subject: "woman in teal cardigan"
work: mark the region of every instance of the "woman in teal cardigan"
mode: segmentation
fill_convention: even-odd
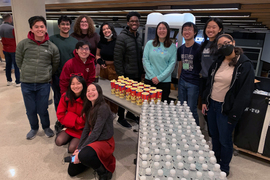
[[[170,90],[171,76],[175,66],[176,60],[176,54],[177,50],[176,45],[171,42],[170,37],[170,32],[169,25],[165,22],[161,22],[157,25],[155,39],[148,41],[144,48],[143,59],[143,63],[144,69],[146,73],[145,78],[145,83],[163,90],[162,95],[162,101],[169,99]]]

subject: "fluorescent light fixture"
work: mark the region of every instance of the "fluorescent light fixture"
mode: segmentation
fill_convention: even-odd
[[[220,18],[235,18],[246,17],[250,17],[250,15],[246,15],[232,16],[225,15],[223,16],[211,16],[209,17]]]
[[[223,22],[256,22],[256,20],[251,20],[248,19],[244,20],[223,20]]]
[[[204,9],[190,9],[193,11],[217,11],[230,10],[239,10],[239,8],[206,8]]]
[[[101,11],[99,11],[97,12],[104,13],[117,12],[122,12],[122,10],[110,10],[112,11],[108,10],[109,11],[105,10],[106,11],[103,10]],[[91,11],[90,10],[90,12],[91,12]]]
[[[267,28],[258,28],[254,27],[252,28],[246,28],[244,29],[257,30],[267,30]]]
[[[147,10],[122,10],[125,12],[129,12],[133,11],[138,12],[152,12],[154,10],[149,10],[151,9]]]
[[[156,9],[158,10],[153,10],[158,12],[160,11],[162,12],[165,11],[191,11],[191,9]]]

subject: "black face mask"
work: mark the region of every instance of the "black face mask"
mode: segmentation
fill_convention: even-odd
[[[224,56],[228,56],[232,54],[234,47],[234,45],[230,44],[225,44],[227,45],[222,45],[222,46],[219,50],[218,48],[218,53],[224,55]]]

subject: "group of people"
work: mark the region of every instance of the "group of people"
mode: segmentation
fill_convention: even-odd
[[[46,137],[54,137],[54,132],[50,127],[50,123],[48,111],[48,102],[50,86],[53,87],[55,108],[58,121],[55,127],[58,127],[55,142],[57,146],[68,144],[68,152],[73,154],[75,160],[69,164],[68,170],[69,176],[75,176],[90,167],[94,169],[98,174],[100,179],[104,180],[111,179],[113,173],[115,169],[115,158],[113,155],[115,145],[113,137],[113,122],[114,116],[104,99],[101,87],[97,84],[93,83],[95,78],[95,55],[91,53],[92,43],[99,43],[99,38],[94,31],[94,25],[92,20],[86,16],[82,16],[77,19],[76,23],[80,30],[69,36],[69,32],[72,21],[66,16],[61,16],[58,21],[58,25],[60,30],[60,34],[49,37],[47,33],[46,22],[45,18],[41,16],[34,16],[28,19],[30,30],[27,38],[19,42],[16,49],[16,62],[21,72],[21,89],[31,129],[26,136],[28,140],[35,138],[39,128],[38,114]],[[95,38],[90,45],[89,38]],[[79,33],[82,39],[72,38],[78,36]],[[59,125],[66,127],[63,130]]]
[[[58,21],[59,34],[48,37],[46,26],[46,20],[41,16],[34,16],[29,19],[30,30],[27,38],[18,43],[16,50],[16,63],[21,72],[20,83],[28,119],[32,128],[25,138],[33,140],[39,129],[38,114],[46,136],[53,137],[54,133],[50,126],[48,110],[48,99],[51,85],[54,92],[54,102],[58,120],[55,126],[57,134],[55,142],[58,147],[69,143],[68,152],[75,154],[75,161],[69,165],[68,172],[70,176],[75,176],[90,167],[98,172],[100,179],[110,179],[115,168],[113,129],[113,121],[116,112],[119,116],[117,122],[124,127],[132,128],[126,119],[133,119],[138,123],[140,119],[129,112],[125,113],[124,109],[104,100],[102,90],[98,84],[93,83],[96,75],[111,80],[122,75],[131,79],[145,83],[163,90],[162,101],[169,100],[171,85],[171,75],[175,67],[176,62],[179,61],[178,74],[178,100],[182,103],[186,100],[199,126],[199,117],[197,112],[198,98],[202,100],[201,108],[207,122],[216,158],[221,167],[221,170],[229,174],[229,164],[232,157],[232,132],[244,109],[248,104],[253,91],[254,71],[251,63],[240,48],[235,47],[235,42],[232,36],[223,33],[223,24],[218,18],[210,18],[206,23],[204,29],[204,41],[201,46],[194,40],[198,32],[196,25],[191,22],[186,22],[182,27],[181,33],[186,42],[177,49],[170,36],[170,26],[165,22],[161,22],[157,25],[154,39],[147,42],[143,50],[142,39],[138,31],[140,23],[140,14],[136,12],[130,12],[127,16],[127,25],[118,36],[112,24],[104,23],[100,27],[99,37],[95,31],[93,20],[84,14],[76,19],[73,33],[69,35],[71,19],[66,16],[61,16]]]

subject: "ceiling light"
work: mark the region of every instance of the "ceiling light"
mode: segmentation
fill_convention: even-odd
[[[256,22],[256,20],[252,20],[248,19],[244,20],[235,20],[229,19],[231,20],[223,20],[223,22]]]
[[[122,10],[125,12],[129,12],[133,11],[138,12],[150,12],[154,11],[149,9],[147,10]]]
[[[105,10],[106,11],[101,10],[103,11],[99,11],[97,12],[104,13],[117,12],[122,12],[122,10],[110,10],[112,11],[108,10],[109,11]],[[90,12],[91,12],[91,11],[90,10]]]
[[[253,27],[251,28],[245,28],[245,29],[258,30],[267,30],[267,28],[259,28]]]
[[[165,11],[191,11],[191,9],[159,9],[157,10],[153,10],[158,12],[160,11],[162,12]]]
[[[238,15],[234,16],[236,15],[228,16],[229,15],[225,15],[223,16],[211,16],[209,17],[220,18],[233,18],[246,17],[250,17],[250,15],[242,15],[236,16]]]
[[[216,11],[229,10],[239,10],[239,8],[206,8],[204,9],[190,9],[193,11]]]

